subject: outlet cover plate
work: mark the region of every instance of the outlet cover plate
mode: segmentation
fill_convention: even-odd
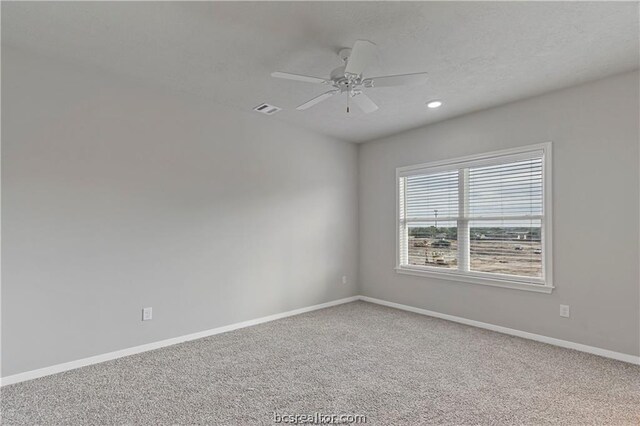
[[[152,308],[150,307],[146,307],[148,308],[143,308],[142,313],[142,321],[147,321],[152,319]]]
[[[570,317],[570,309],[569,305],[560,305],[560,316],[563,317],[567,318]]]

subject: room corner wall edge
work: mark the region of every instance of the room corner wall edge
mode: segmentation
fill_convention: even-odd
[[[72,370],[116,359],[186,342],[248,327],[313,311],[360,300],[361,296],[348,297],[280,313],[202,331],[154,342],[76,360],[24,372],[0,378],[0,386],[4,386],[22,382]]]
[[[366,296],[358,296],[359,300],[380,305],[415,313],[480,328],[489,330],[509,335],[565,348],[579,351],[633,364],[640,365],[640,356],[632,355],[564,340],[536,334],[501,326],[446,314],[402,304],[374,298]]]

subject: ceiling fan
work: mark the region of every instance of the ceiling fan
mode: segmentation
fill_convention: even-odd
[[[376,111],[378,107],[367,95],[363,93],[364,89],[370,89],[380,87],[405,86],[425,84],[427,78],[427,72],[366,78],[363,77],[363,72],[367,66],[375,57],[377,46],[368,40],[357,40],[354,44],[352,49],[347,48],[340,50],[339,55],[345,65],[332,70],[328,79],[282,72],[272,72],[272,77],[331,86],[332,89],[298,106],[296,110],[305,110],[335,95],[345,93],[347,94],[347,112],[349,112],[349,99],[353,99],[353,101],[363,112],[368,113]]]

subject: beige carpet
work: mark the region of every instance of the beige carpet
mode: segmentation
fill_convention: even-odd
[[[367,303],[355,302],[84,368],[6,387],[1,390],[2,423],[19,425],[52,424],[85,425],[135,424],[273,424],[274,412],[280,415],[318,413],[364,415],[368,424],[383,425],[521,425],[561,424],[566,425],[640,425],[640,367],[633,365]]]

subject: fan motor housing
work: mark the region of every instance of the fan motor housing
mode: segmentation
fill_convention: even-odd
[[[355,88],[362,85],[362,79],[358,76],[355,77],[351,76],[347,77],[345,73],[345,66],[334,69],[330,74],[330,79],[334,86],[342,92],[340,93],[352,91]]]

